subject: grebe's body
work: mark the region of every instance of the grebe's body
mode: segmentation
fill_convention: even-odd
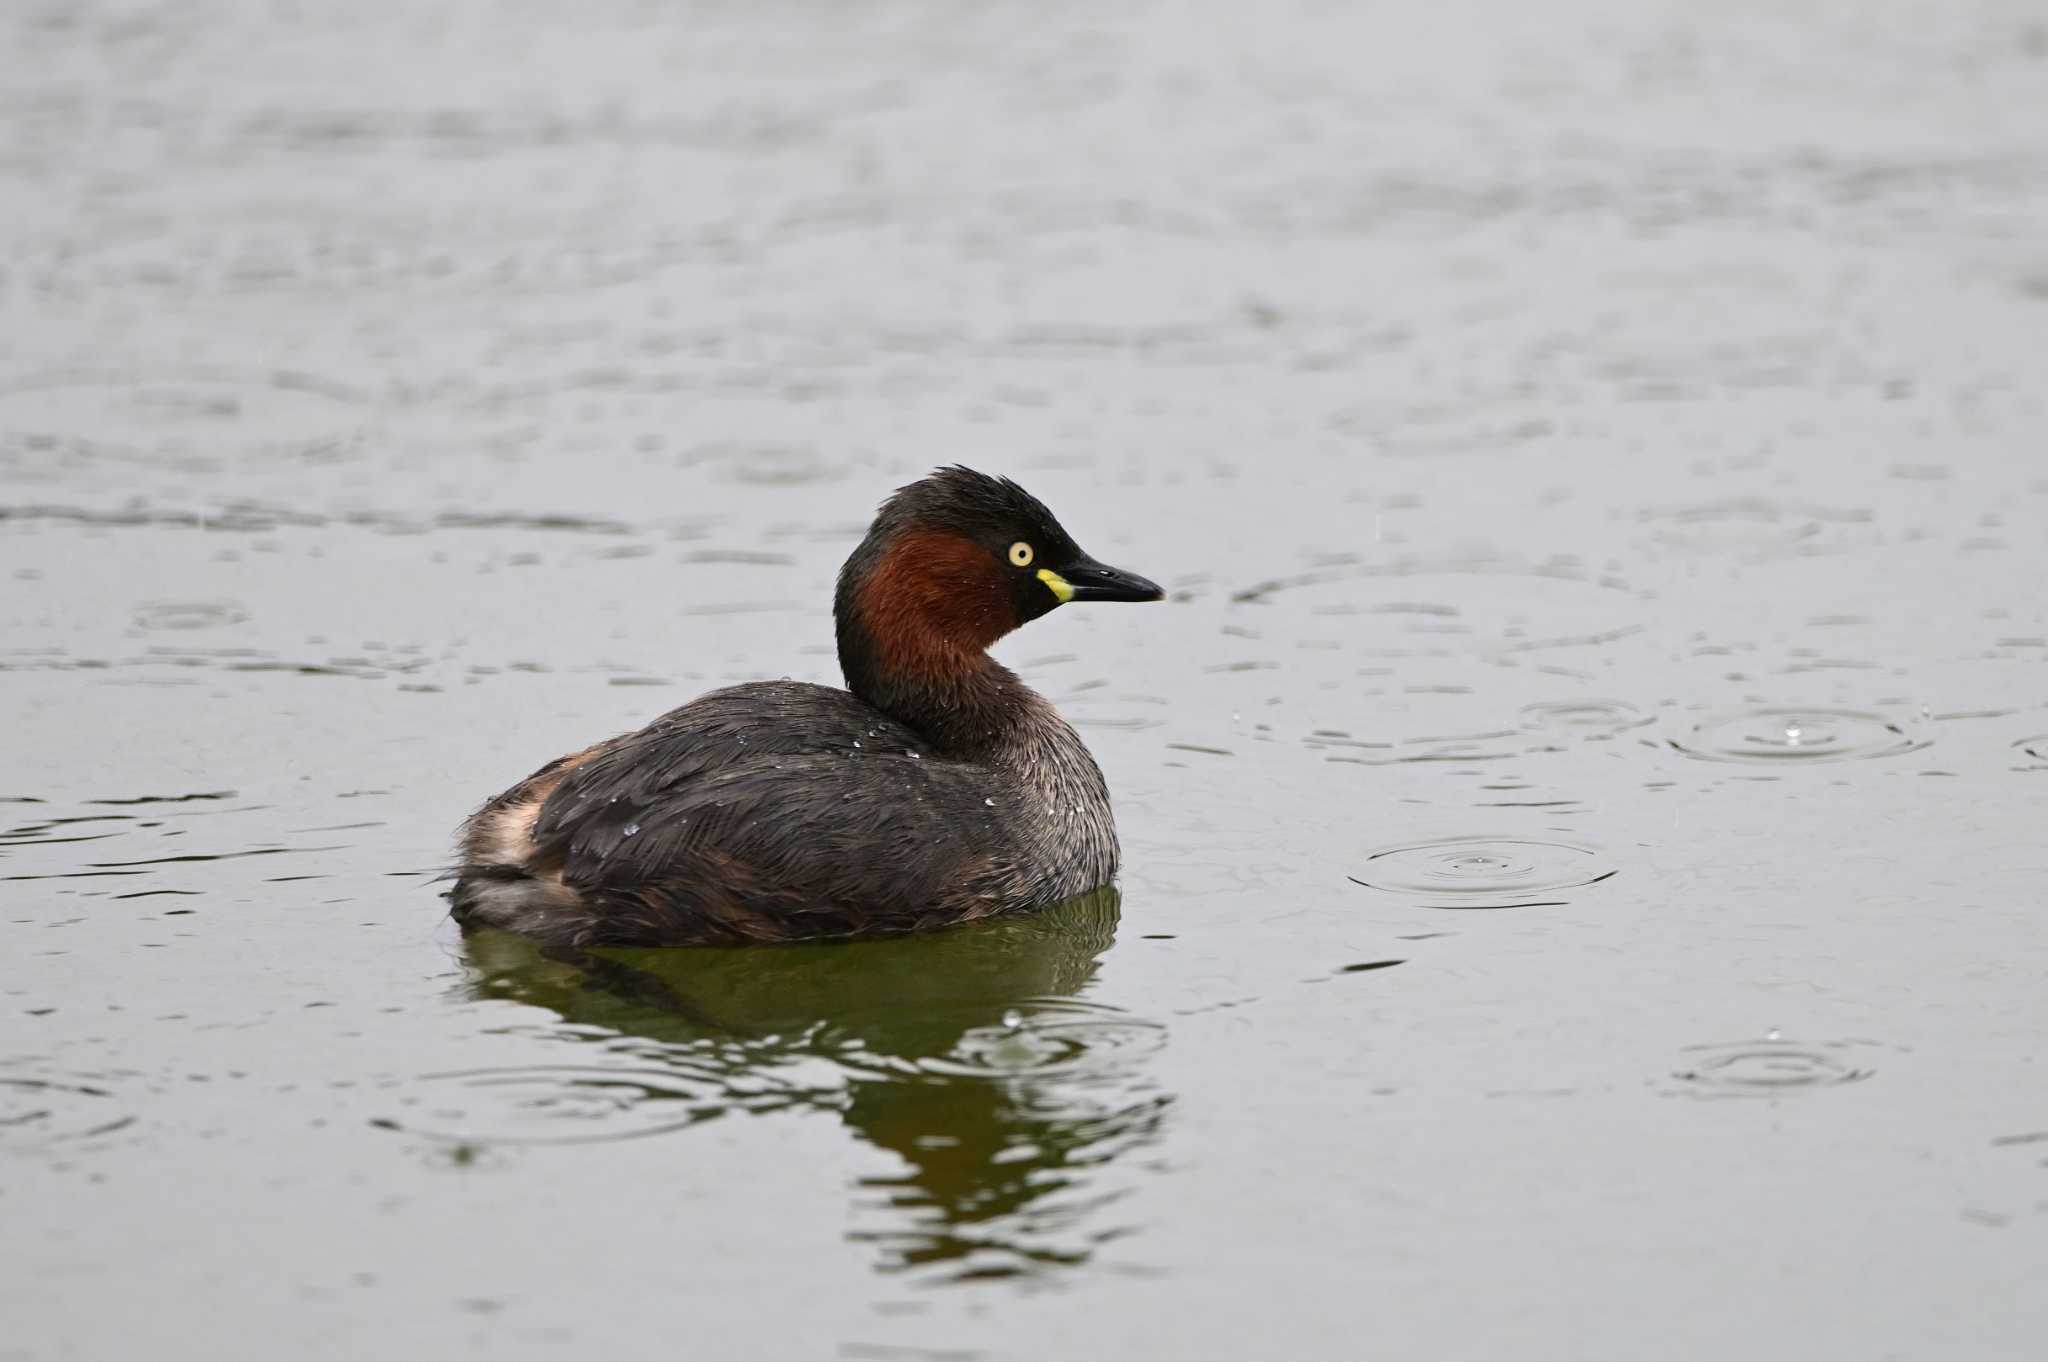
[[[1106,784],[1083,742],[1051,705],[984,652],[1003,633],[1071,599],[1158,600],[1157,586],[1086,558],[1045,508],[1013,484],[950,468],[900,490],[841,573],[834,614],[847,690],[794,682],[756,682],[712,692],[638,730],[555,761],[485,805],[465,826],[453,911],[462,922],[507,927],[562,946],[772,941],[904,932],[1041,908],[1111,882],[1119,853]]]

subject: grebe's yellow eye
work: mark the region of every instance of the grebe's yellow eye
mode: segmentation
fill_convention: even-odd
[[[1011,545],[1008,552],[1009,560],[1014,565],[1021,568],[1029,566],[1034,560],[1034,549],[1028,542],[1018,541]]]

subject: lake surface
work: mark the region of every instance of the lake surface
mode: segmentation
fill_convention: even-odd
[[[1087,5],[500,4],[13,4],[0,24],[0,1358],[830,1358],[2039,1359],[2048,1330],[2048,18],[2024,3],[1544,4],[1110,10]],[[453,931],[437,883],[463,815],[539,763],[741,678],[837,679],[827,605],[836,568],[889,488],[954,460],[1019,477],[1094,554],[1165,582],[1167,605],[1064,609],[998,649],[1082,728],[1114,789],[1127,859],[1120,890],[1033,920],[868,945],[543,959],[518,938]]]

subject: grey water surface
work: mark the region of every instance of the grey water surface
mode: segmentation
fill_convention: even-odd
[[[1231,6],[1019,4],[23,3],[0,8],[0,1359],[550,1358],[857,1359],[2042,1359],[2048,1331],[2048,13],[2021,0]],[[1063,609],[998,649],[1082,728],[1114,789],[1127,858],[1120,888],[1039,919],[868,945],[542,958],[518,938],[453,931],[436,883],[465,812],[538,764],[740,678],[837,679],[827,605],[837,566],[888,489],[953,460],[1019,477],[1099,556],[1167,583],[1168,604]]]

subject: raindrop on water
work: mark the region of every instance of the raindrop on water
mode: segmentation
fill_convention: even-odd
[[[1928,741],[1918,726],[1877,713],[1840,709],[1801,709],[1758,707],[1699,720],[1667,740],[1672,748],[1698,759],[1743,763],[1826,762],[1896,755],[1924,748]]]

